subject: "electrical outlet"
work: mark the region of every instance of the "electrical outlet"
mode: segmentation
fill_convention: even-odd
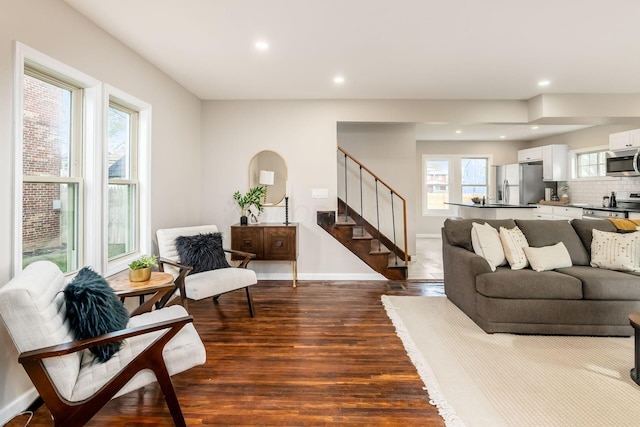
[[[328,189],[326,188],[316,188],[312,189],[312,198],[316,199],[327,198],[328,198]]]

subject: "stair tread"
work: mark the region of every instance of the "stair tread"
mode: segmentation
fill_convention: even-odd
[[[352,238],[355,240],[369,240],[373,239],[373,236],[369,233],[363,227],[359,226],[361,227],[354,227],[353,230]]]
[[[369,253],[373,255],[376,254],[390,254],[391,252],[387,247],[380,243],[378,239],[374,239],[372,240],[371,241],[371,248]]]
[[[353,226],[357,225],[355,221],[350,217],[346,217],[343,215],[337,215],[335,224],[339,226]]]

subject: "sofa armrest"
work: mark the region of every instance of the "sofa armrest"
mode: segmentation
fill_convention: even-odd
[[[483,258],[475,253],[461,247],[450,245],[443,231],[442,235],[443,241],[443,260],[445,293],[447,297],[472,319],[476,318],[476,278],[479,274],[488,273],[492,271],[487,261]]]

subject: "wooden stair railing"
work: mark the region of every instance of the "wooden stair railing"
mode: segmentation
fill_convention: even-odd
[[[339,159],[344,158],[344,177],[343,198],[338,197],[338,211],[331,216],[326,212],[318,212],[318,224],[322,227],[374,269],[390,279],[402,279],[407,277],[406,270],[410,259],[408,254],[406,200],[376,174],[342,148],[338,147]],[[359,213],[349,202],[349,190],[359,192]],[[398,228],[397,219],[400,215],[402,219],[401,233],[396,232]],[[395,205],[401,203],[402,213],[398,216]],[[349,174],[356,176],[356,185],[349,181]],[[401,234],[402,244],[398,244],[398,234]],[[365,209],[365,197],[368,204]]]

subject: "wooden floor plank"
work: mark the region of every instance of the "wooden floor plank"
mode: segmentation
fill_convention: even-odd
[[[415,368],[410,361],[380,301],[380,295],[442,295],[442,284],[415,282],[360,281],[356,282],[298,282],[298,288],[292,288],[290,282],[262,281],[252,289],[257,317],[249,317],[245,294],[241,291],[223,295],[216,304],[210,300],[190,301],[189,306],[196,327],[206,345],[207,364],[174,376],[173,380],[187,424],[191,426],[224,425],[228,426],[385,425],[420,426],[444,426],[443,421],[431,404]],[[90,421],[89,426],[169,426],[173,424],[159,388],[154,384],[112,400]],[[29,426],[47,426],[54,425],[45,406],[37,410]],[[8,426],[25,426],[26,416],[20,416],[11,421]]]

